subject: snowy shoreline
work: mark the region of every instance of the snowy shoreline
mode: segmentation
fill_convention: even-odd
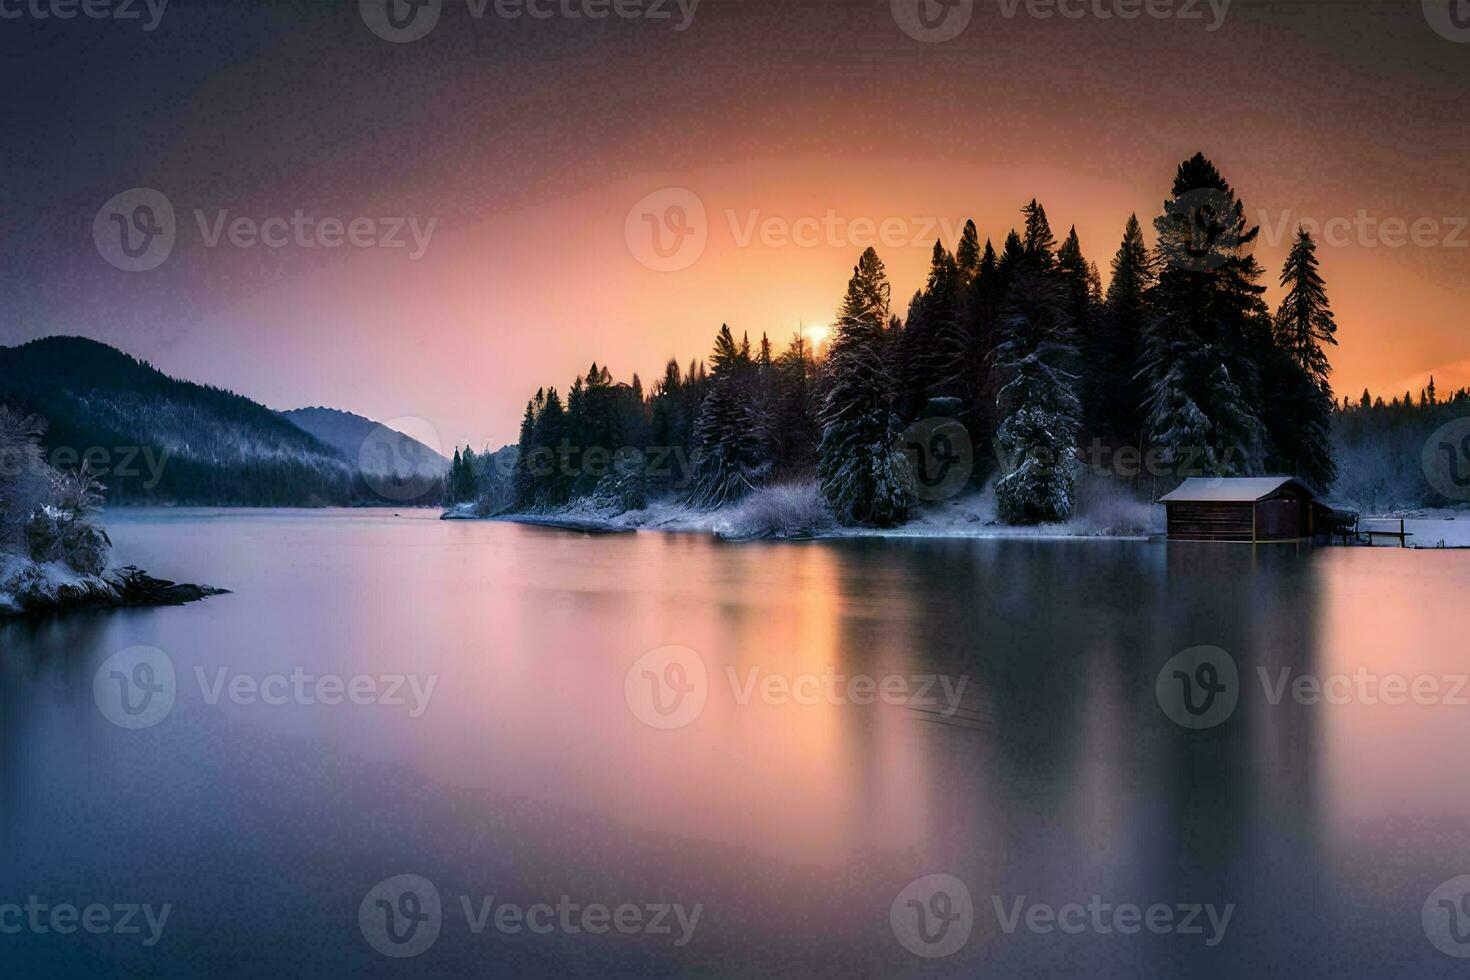
[[[977,493],[945,502],[923,505],[907,523],[892,527],[843,527],[824,511],[814,514],[808,502],[785,500],[772,507],[756,496],[741,504],[712,511],[702,511],[671,500],[655,501],[640,509],[621,511],[614,507],[582,503],[546,512],[482,514],[472,505],[460,505],[444,510],[442,520],[488,520],[592,533],[633,533],[644,531],[705,534],[729,541],[789,540],[796,541],[865,538],[910,538],[1150,541],[1164,533],[1163,507],[1141,505],[1128,510],[1056,524],[1017,526],[1002,525],[995,519],[993,499],[988,493]]]
[[[1125,512],[1115,511],[1058,524],[1010,526],[996,522],[986,494],[977,494],[921,508],[914,519],[896,527],[843,527],[833,523],[803,527],[793,532],[750,517],[745,506],[703,512],[665,499],[639,509],[623,511],[584,503],[541,513],[481,514],[470,504],[445,509],[442,520],[488,520],[596,534],[651,532],[707,534],[727,541],[790,540],[794,541],[862,538],[957,539],[1092,540],[1147,542],[1165,539],[1164,508],[1159,505],[1140,505]],[[1404,520],[1410,536],[1408,550],[1470,550],[1470,509],[1423,509],[1385,515],[1364,516],[1363,523]],[[1385,539],[1375,547],[1399,546]]]
[[[217,595],[228,594],[228,590],[177,583],[156,579],[133,566],[111,569],[99,575],[81,574],[61,562],[38,563],[16,555],[0,553],[0,620],[41,613],[65,612],[78,610],[181,605]]]

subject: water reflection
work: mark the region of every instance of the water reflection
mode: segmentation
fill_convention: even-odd
[[[144,566],[233,588],[236,595],[185,608],[0,625],[0,799],[4,799],[4,879],[20,887],[167,894],[179,907],[163,951],[129,950],[123,960],[162,974],[192,972],[206,955],[355,973],[482,971],[487,953],[522,970],[831,971],[1236,975],[1256,963],[1434,975],[1453,964],[1426,943],[1417,916],[1425,894],[1456,869],[1470,797],[1453,774],[1470,715],[1448,709],[1272,704],[1260,678],[1376,668],[1463,673],[1452,627],[1420,610],[1453,609],[1470,571],[1456,556],[1082,541],[870,541],[733,546],[685,535],[590,537],[527,528],[351,513],[193,515],[131,512],[112,524],[120,550]],[[356,905],[374,883],[406,871],[432,878],[443,893],[641,901],[655,894],[707,905],[698,940],[677,951],[649,940],[473,936],[451,898],[444,933],[429,953],[405,965],[380,959],[353,929]],[[1233,904],[1227,940],[1215,948],[1189,936],[1004,933],[992,902],[1086,903],[1094,894],[1108,902]],[[413,675],[438,679],[421,717],[394,706],[243,703],[205,695],[221,668],[233,674]],[[107,722],[92,704],[92,672],[113,652],[141,642],[167,650],[180,677],[177,705],[156,728],[128,733]],[[944,961],[919,961],[893,941],[888,904],[910,880],[938,872],[967,882],[978,912],[970,943]],[[1175,653],[1204,643],[1229,651],[1242,679],[1238,707],[1220,727],[1190,732],[1167,720],[1154,694],[1158,672]],[[671,731],[650,727],[630,708],[624,679],[641,655],[672,643],[696,651],[709,675],[708,701],[693,723]],[[853,703],[848,686],[804,704],[789,696],[793,681],[943,677],[936,704]],[[22,936],[20,963],[81,967],[119,955],[95,937],[64,946]]]

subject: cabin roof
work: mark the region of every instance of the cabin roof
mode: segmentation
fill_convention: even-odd
[[[1311,500],[1314,496],[1307,487],[1294,478],[1283,476],[1242,478],[1204,477],[1189,478],[1178,488],[1160,498],[1160,503],[1221,502],[1256,502],[1267,498],[1289,487],[1295,488]]]

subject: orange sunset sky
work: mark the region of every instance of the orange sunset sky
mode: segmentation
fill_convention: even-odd
[[[0,307],[0,344],[71,332],[113,343],[175,375],[232,388],[280,409],[320,403],[381,419],[424,418],[445,445],[511,442],[527,397],[540,384],[566,385],[593,360],[651,384],[667,357],[704,357],[720,323],[783,343],[799,325],[828,325],[865,237],[853,231],[890,223],[878,250],[890,270],[898,312],[923,280],[934,238],[972,218],[997,247],[1029,198],[1040,198],[1060,239],[1072,223],[1104,276],[1129,212],[1137,212],[1149,238],[1178,162],[1199,150],[1215,161],[1263,229],[1257,249],[1276,305],[1276,279],[1296,222],[1339,220],[1318,253],[1340,327],[1334,381],[1339,393],[1416,391],[1433,372],[1442,390],[1470,383],[1465,311],[1470,277],[1470,139],[1462,122],[1470,49],[1433,31],[1418,3],[1235,2],[1217,31],[1192,20],[1006,17],[1000,3],[977,3],[967,30],[946,43],[923,43],[901,31],[887,0],[822,3],[705,0],[684,32],[664,22],[477,20],[450,3],[432,35],[402,46],[373,37],[351,4],[329,11],[295,3],[227,13],[206,23],[182,15],[145,37],[78,39],[51,25],[36,32],[7,72],[25,99],[18,124],[40,135],[14,152],[24,178],[2,193],[24,233],[4,240],[13,280]],[[323,217],[411,218],[434,227],[421,259],[407,249],[210,246],[200,226],[220,216],[289,217],[298,209]],[[156,187],[178,211],[178,241],[167,263],[148,273],[123,273],[100,260],[89,230],[101,203],[129,187]],[[698,199],[708,244],[675,272],[649,268],[636,234],[639,202],[662,190],[655,204]],[[89,101],[63,95],[44,52],[79,45],[117,76]],[[813,242],[789,243],[769,234],[803,220],[825,224]],[[26,168],[40,147],[72,167]],[[148,112],[160,86],[174,96],[175,112]]]

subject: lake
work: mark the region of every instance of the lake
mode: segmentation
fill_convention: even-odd
[[[437,521],[435,512],[121,510],[106,515],[117,558],[164,577],[230,588],[234,594],[179,608],[92,613],[0,626],[0,956],[8,975],[872,975],[1036,976],[1463,975],[1469,939],[1470,810],[1465,631],[1470,552],[1050,540],[854,540],[733,545],[694,535],[588,535],[497,523]]]

